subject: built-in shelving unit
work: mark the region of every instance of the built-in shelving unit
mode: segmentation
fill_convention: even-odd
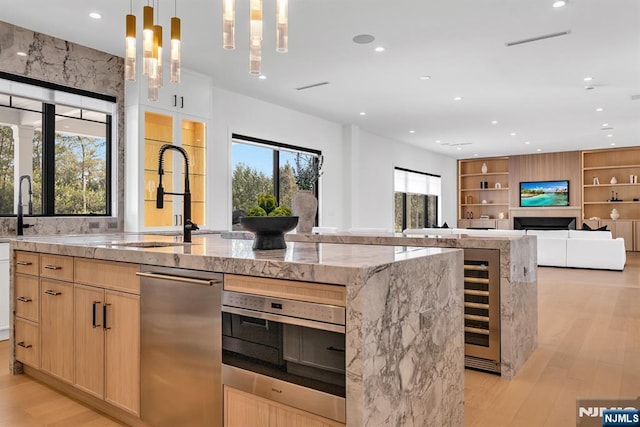
[[[508,157],[500,157],[498,158],[468,159],[458,161],[458,227],[470,227],[508,228],[509,192]],[[483,173],[483,165],[487,167]],[[499,218],[501,213],[504,218]]]
[[[625,241],[626,250],[640,250],[640,184],[635,177],[640,176],[640,148],[636,147],[623,148],[587,151],[582,151],[582,212],[583,220],[594,226],[601,227],[606,225],[614,237],[622,237]],[[615,221],[611,217],[611,213],[614,208],[618,211],[619,216]],[[616,182],[611,182],[614,177]]]

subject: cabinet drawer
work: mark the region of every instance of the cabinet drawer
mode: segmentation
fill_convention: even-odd
[[[73,257],[47,254],[40,254],[40,276],[45,277],[54,278],[67,281],[73,281]]]
[[[16,274],[15,279],[15,312],[16,316],[36,322],[39,322],[39,279],[35,277],[31,276]]]
[[[36,368],[40,368],[39,326],[35,324],[18,318],[15,321],[15,340],[16,344],[15,349],[17,360],[23,363]]]
[[[74,269],[75,282],[78,283],[137,294],[140,294],[140,283],[139,278],[136,274],[140,269],[139,265],[121,262],[115,262],[83,258],[75,258]]]
[[[16,261],[15,262],[15,269],[16,273],[19,273],[33,275],[39,275],[39,254],[30,252],[16,251],[15,254]]]

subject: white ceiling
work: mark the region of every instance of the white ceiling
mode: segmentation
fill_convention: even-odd
[[[275,0],[265,0],[265,35],[263,45],[263,72],[268,78],[262,81],[248,74],[248,0],[237,0],[236,51],[224,51],[221,46],[221,0],[177,0],[177,11],[182,20],[184,66],[212,76],[216,86],[341,123],[359,125],[363,130],[457,158],[556,151],[640,145],[640,100],[632,101],[631,95],[640,95],[640,0],[571,0],[565,8],[553,9],[550,0],[290,0],[289,53],[275,53]],[[129,12],[129,0],[0,0],[0,20],[122,56],[124,52],[124,15]],[[504,43],[569,30],[569,35],[506,48]],[[160,23],[166,27],[173,13],[174,0],[160,0]],[[362,33],[375,35],[376,41],[369,45],[356,45],[351,38]],[[133,8],[141,27],[143,0],[133,0]],[[331,84],[299,92],[294,88],[325,81]],[[99,22],[87,16],[93,10],[104,15]],[[375,46],[385,46],[383,54],[374,52]],[[602,123],[614,129],[601,131]],[[422,75],[432,76],[431,80],[419,80]],[[593,82],[582,81],[592,75]]]

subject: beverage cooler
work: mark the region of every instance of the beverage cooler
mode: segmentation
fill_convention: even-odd
[[[465,342],[465,367],[500,373],[500,273],[499,250],[489,249],[465,249],[464,254],[464,320]]]

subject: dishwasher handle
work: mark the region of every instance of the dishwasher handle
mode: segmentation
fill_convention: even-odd
[[[181,276],[170,275],[158,273],[150,272],[136,272],[137,276],[155,279],[186,283],[191,284],[207,286],[211,286],[215,284],[222,283],[222,279],[200,279],[192,278]]]

